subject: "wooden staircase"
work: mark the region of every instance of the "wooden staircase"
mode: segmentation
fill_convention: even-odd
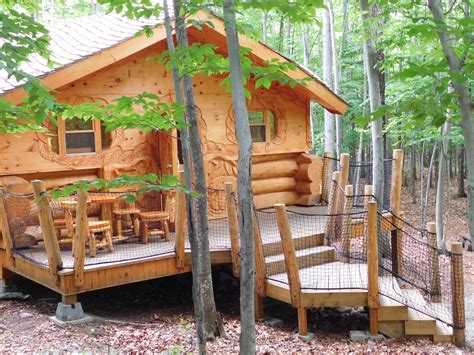
[[[453,331],[451,327],[425,314],[398,302],[391,298],[383,295],[379,295],[378,322],[378,326],[379,332],[392,338],[410,337],[431,339],[436,343],[446,342],[453,343]],[[418,304],[428,306],[424,300],[420,292],[416,289],[400,289],[397,282],[393,277],[379,277],[379,284],[383,285],[389,283],[389,287],[384,289],[389,290],[392,286],[394,294],[401,295],[403,298],[416,301]]]
[[[379,332],[391,338],[399,338],[406,337],[430,339],[436,343],[445,342],[453,342],[453,332],[451,327],[388,297],[379,294],[378,323]],[[332,247],[323,245],[323,235],[300,236],[293,239],[296,259],[300,276],[304,278],[305,274],[312,269],[316,272],[327,267],[334,267],[334,272],[346,270],[338,267],[344,267],[349,268],[358,264],[346,264],[336,261],[336,250]],[[286,266],[281,241],[262,244],[265,257],[265,270],[270,278],[286,277]],[[416,289],[401,289],[394,277],[379,277],[380,289],[390,290],[396,295],[402,295],[405,299],[414,300],[421,305],[425,302],[420,292]],[[336,294],[340,293],[341,300],[347,298],[344,290],[339,291],[334,290],[326,293]],[[318,292],[323,299],[325,291]],[[271,291],[270,297],[274,296]]]

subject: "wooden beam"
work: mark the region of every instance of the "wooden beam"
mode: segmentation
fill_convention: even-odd
[[[428,222],[427,225],[428,237],[429,243],[431,247],[430,252],[431,263],[430,278],[430,282],[432,289],[432,298],[431,296],[433,302],[441,302],[441,283],[440,279],[438,250],[437,246],[436,223],[434,222]]]
[[[323,170],[322,174],[321,193],[321,200],[324,201],[329,202],[329,191],[331,186],[332,180],[332,176],[330,172],[331,162],[334,155],[332,152],[325,152],[323,158]]]
[[[332,174],[331,186],[329,194],[328,205],[328,215],[329,215],[326,226],[325,245],[330,245],[330,241],[333,236],[334,238],[335,228],[335,217],[334,215],[338,213],[337,209],[338,205],[338,191],[339,187],[338,187],[340,179],[340,172],[337,171]]]
[[[340,237],[342,241],[343,247],[343,251],[342,262],[346,263],[350,263],[350,256],[351,234],[352,216],[351,214],[353,206],[354,193],[352,185],[346,185],[344,193],[344,211],[343,209],[344,216],[342,216],[342,234]]]
[[[303,336],[307,335],[308,331],[308,327],[307,312],[306,308],[302,307],[298,307],[298,325],[299,335]]]
[[[86,241],[88,237],[88,229],[87,206],[87,192],[81,189],[79,192],[78,201],[76,208],[76,231],[73,238],[73,246],[72,246],[74,258],[74,278],[75,286],[79,287],[83,286],[84,282],[84,265],[85,257]]]
[[[3,190],[0,193],[0,225],[6,254],[7,264],[14,266],[15,262],[13,255],[13,242],[10,230],[6,209],[4,195]]]
[[[391,211],[397,216],[399,215],[401,206],[401,195],[403,176],[403,163],[404,155],[402,149],[394,149],[393,154],[392,173],[390,205]]]
[[[238,226],[237,211],[235,198],[233,192],[234,188],[232,182],[224,182],[228,225],[230,237],[231,247],[232,267],[234,277],[240,277],[240,244]]]
[[[368,217],[367,236],[368,240],[367,242],[368,246],[367,250],[368,284],[368,301],[370,320],[370,331],[371,335],[376,335],[378,332],[378,309],[379,305],[378,294],[378,244],[377,221],[377,202],[373,201],[368,203]]]
[[[292,237],[292,235],[288,219],[288,215],[284,204],[275,204],[274,206],[276,214],[277,223],[282,243],[283,250],[291,297],[291,304],[295,307],[299,307],[300,305],[301,287],[299,275],[299,271],[294,247]]]
[[[451,254],[452,281],[453,313],[453,321],[454,325],[453,329],[454,343],[458,346],[463,346],[465,342],[465,311],[464,288],[464,283],[463,276],[464,278],[463,261],[463,248],[461,243],[457,242],[451,244]]]
[[[346,188],[345,187],[348,183],[349,172],[350,164],[350,155],[346,153],[342,153],[340,159],[340,174],[341,172],[340,179],[340,184],[342,188]]]
[[[46,198],[43,182],[39,180],[33,180],[32,183],[35,199],[38,205],[38,214],[42,231],[44,244],[48,259],[48,264],[52,279],[57,283],[59,282],[59,277],[58,272],[62,267],[62,260],[59,245],[54,228],[54,225],[50,208],[49,203]]]

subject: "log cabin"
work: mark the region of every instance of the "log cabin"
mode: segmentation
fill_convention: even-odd
[[[410,336],[427,336],[436,341],[455,341],[463,338],[464,313],[461,306],[448,309],[449,303],[440,303],[441,286],[449,282],[432,282],[437,302],[414,305],[409,298],[424,296],[415,288],[407,289],[407,299],[397,285],[398,269],[410,256],[405,251],[403,239],[414,237],[404,230],[400,202],[403,152],[397,149],[389,163],[389,209],[380,216],[383,222],[378,230],[376,203],[356,203],[352,183],[362,186],[350,171],[349,155],[341,154],[338,171],[331,177],[336,161],[328,155],[323,159],[312,154],[310,104],[315,102],[332,113],[343,114],[349,105],[331,90],[313,73],[299,64],[295,70],[287,73],[292,79],[310,79],[294,88],[276,83],[268,89],[255,89],[251,80],[248,87],[252,95],[248,102],[253,148],[252,181],[256,211],[256,317],[263,316],[262,297],[271,297],[293,305],[298,311],[299,335],[308,335],[307,307],[365,306],[370,308],[370,328],[372,335],[379,331],[391,337]],[[59,324],[87,320],[76,297],[80,293],[191,271],[189,243],[185,240],[184,197],[181,193],[172,212],[165,201],[166,219],[147,219],[136,209],[126,211],[133,219],[130,238],[139,238],[123,244],[120,210],[116,214],[117,230],[102,220],[87,222],[90,202],[104,203],[102,219],[110,218],[110,197],[95,195],[94,200],[81,193],[75,201],[64,201],[62,217],[66,225],[58,226],[47,200],[37,199],[47,189],[84,179],[113,178],[123,174],[177,174],[181,158],[177,132],[144,132],[132,129],[106,132],[99,121],[85,122],[74,119],[64,121],[58,116],[58,125],[44,124],[47,131],[0,135],[0,220],[2,233],[0,241],[0,293],[6,291],[11,273],[28,278],[61,294],[55,319]],[[171,74],[162,64],[146,59],[167,50],[164,25],[158,20],[135,21],[112,15],[96,15],[50,25],[52,59],[56,65],[49,67],[40,57],[32,57],[24,69],[42,80],[59,101],[71,104],[86,102],[109,103],[117,97],[152,92],[170,103],[174,98]],[[213,264],[230,263],[235,276],[239,277],[239,241],[235,200],[232,195],[237,175],[237,146],[231,97],[222,83],[223,76],[195,76],[194,81],[207,184],[214,197],[209,200],[211,260]],[[220,54],[226,55],[226,38],[222,19],[202,11],[195,17],[213,24],[187,28],[190,42],[214,44]],[[270,60],[292,61],[265,44],[240,35],[240,45],[251,49],[251,58],[256,66]],[[392,276],[378,277],[377,233],[388,233],[392,239]],[[19,105],[26,94],[20,84],[0,71],[0,97]],[[136,229],[148,229],[148,223],[165,221],[164,240],[148,242],[148,235],[134,235]],[[29,247],[28,240],[19,240],[13,227],[19,218],[26,228],[35,229],[29,236],[40,237],[42,242]],[[428,247],[432,281],[440,280],[438,256]],[[462,270],[462,254],[450,254],[455,272]],[[463,285],[457,285],[456,293],[444,297],[460,305]],[[66,222],[68,206],[77,206],[75,222]],[[152,28],[152,36],[134,35],[146,25]],[[73,239],[71,249],[61,247],[65,233]],[[29,212],[23,216],[13,215],[23,207]],[[103,233],[104,238],[96,242],[94,232]],[[362,258],[357,245],[368,248]],[[364,198],[371,195],[369,186],[365,186]],[[109,252],[96,250],[101,242]],[[322,200],[330,205],[315,207]],[[174,224],[170,233],[167,219]],[[351,238],[361,242],[353,246]],[[453,284],[463,278],[453,277]],[[27,235],[22,228],[21,237]]]

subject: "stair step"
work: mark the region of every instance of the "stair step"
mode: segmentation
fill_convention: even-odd
[[[436,343],[452,343],[453,341],[453,328],[439,321],[436,321],[436,334],[433,335],[433,341]]]
[[[297,250],[318,246],[322,246],[323,242],[324,236],[323,234],[317,234],[315,235],[309,235],[297,237],[293,237],[293,243],[296,251]],[[263,244],[263,251],[265,256],[270,256],[280,254],[284,253],[283,252],[281,241],[280,240],[275,242]]]
[[[436,320],[426,315],[411,308],[408,308],[408,316],[409,320],[405,321],[405,335],[432,335],[436,334]]]
[[[380,295],[379,298],[380,305],[378,311],[378,321],[404,321],[408,320],[408,307],[386,296]]]
[[[299,270],[313,266],[327,263],[335,261],[335,250],[333,247],[325,246],[317,246],[309,248],[296,250],[296,254]],[[286,269],[284,256],[282,253],[277,255],[273,255],[265,258],[266,270],[269,275],[284,273]]]

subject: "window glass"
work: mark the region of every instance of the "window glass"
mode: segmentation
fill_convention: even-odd
[[[94,131],[90,132],[78,131],[72,132],[66,132],[65,136],[66,154],[82,154],[93,153],[96,151],[95,142],[95,136]]]
[[[265,126],[266,125],[251,125],[250,128],[251,132],[252,142],[264,142],[266,141]]]
[[[249,119],[250,125],[263,124],[265,124],[264,117],[264,112],[262,111],[256,111],[254,112],[249,112]]]
[[[69,119],[65,120],[65,130],[68,131],[76,131],[89,130],[93,130],[93,124],[92,120],[85,121],[81,119],[77,118],[71,118],[73,119]]]

